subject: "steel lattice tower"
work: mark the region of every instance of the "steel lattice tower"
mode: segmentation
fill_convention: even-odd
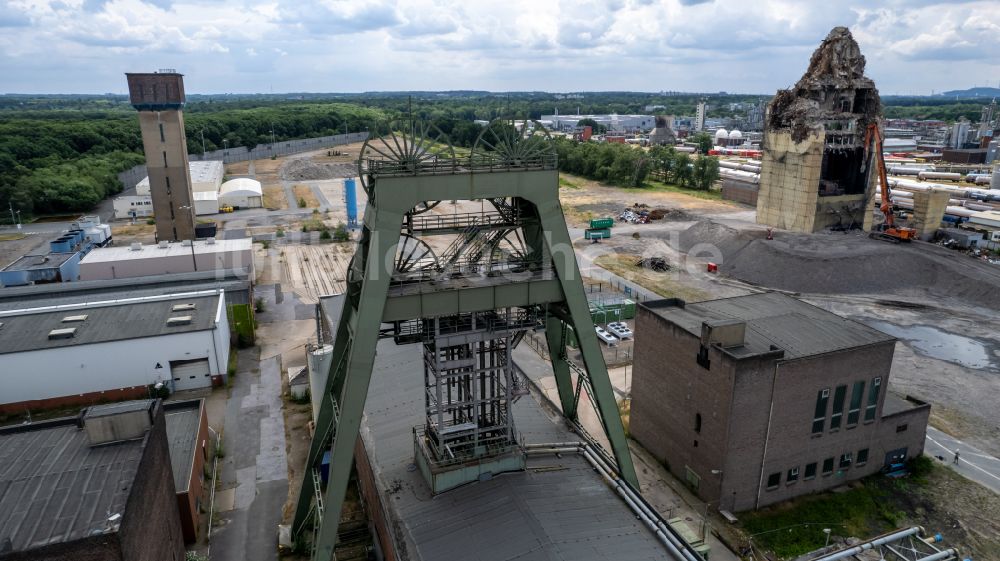
[[[359,160],[359,175],[369,199],[357,248],[349,267],[344,304],[334,338],[332,358],[293,522],[293,536],[313,532],[314,559],[332,560],[341,512],[379,339],[392,337],[397,343],[423,343],[425,364],[414,366],[414,375],[425,377],[426,424],[414,429],[416,462],[424,472],[441,476],[431,485],[434,491],[450,489],[448,466],[488,463],[499,470],[523,469],[523,456],[508,406],[522,393],[521,376],[509,355],[528,329],[544,330],[564,416],[576,422],[580,392],[586,390],[597,410],[622,477],[636,489],[638,485],[616,401],[596,335],[572,245],[559,201],[557,159],[550,137],[538,123],[517,126],[510,120],[498,120],[485,127],[470,155],[458,157],[443,133],[424,122],[409,120],[383,127],[384,135],[367,140]],[[443,215],[427,211],[444,201],[482,201],[482,212]],[[575,329],[585,368],[580,368],[566,357],[567,328]],[[322,488],[318,466],[326,450],[330,451],[329,483]],[[451,240],[447,245],[426,243],[432,235]]]

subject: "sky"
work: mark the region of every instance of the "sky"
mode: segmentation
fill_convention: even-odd
[[[834,26],[849,26],[868,61],[867,73],[884,94],[923,94],[980,85],[1000,86],[1000,1],[858,0],[117,0],[0,0],[0,93],[126,93],[124,73],[172,68],[184,74],[188,93],[349,92],[419,90],[549,91],[558,92],[614,90],[767,93],[793,84],[805,70],[810,54]]]

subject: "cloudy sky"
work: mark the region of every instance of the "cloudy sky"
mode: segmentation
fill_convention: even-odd
[[[884,93],[928,93],[977,85],[1000,86],[1000,5],[997,1],[855,0],[0,0],[0,93],[125,93],[124,72],[174,68],[185,74],[187,90],[196,93],[476,89],[569,91],[590,90],[771,92],[795,82],[805,68],[810,53],[834,25],[849,25],[868,59],[868,73]]]

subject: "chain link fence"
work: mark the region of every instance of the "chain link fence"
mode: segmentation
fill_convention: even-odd
[[[189,154],[189,161],[222,160],[225,164],[252,160],[267,159],[273,156],[282,156],[333,147],[366,140],[368,136],[368,132],[351,133],[303,139],[283,141],[272,144],[260,144],[252,148],[241,146],[212,151],[201,154]],[[118,174],[118,179],[126,190],[132,188],[148,175],[145,165],[139,165]]]

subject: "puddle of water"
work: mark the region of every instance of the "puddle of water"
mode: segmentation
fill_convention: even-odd
[[[878,320],[865,320],[866,324],[905,341],[920,353],[933,358],[955,363],[970,368],[979,369],[1000,370],[1000,364],[996,363],[991,351],[991,346],[979,340],[950,333],[934,327],[923,325],[901,326]]]

